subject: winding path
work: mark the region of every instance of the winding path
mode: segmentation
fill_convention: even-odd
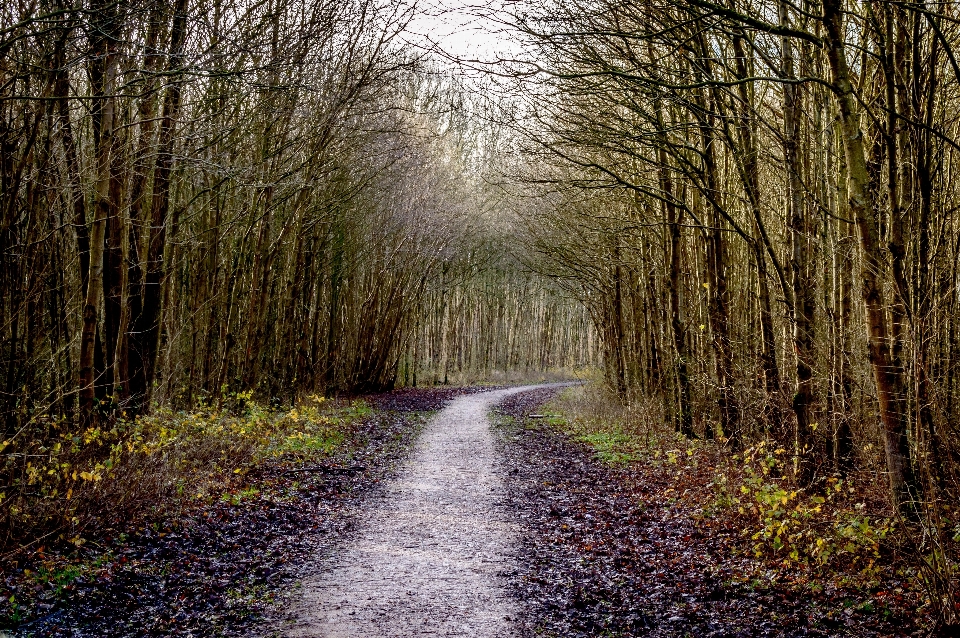
[[[517,635],[514,625],[518,608],[505,590],[503,574],[510,571],[516,528],[501,504],[504,496],[503,485],[496,471],[496,453],[487,415],[490,408],[506,396],[546,386],[528,386],[462,396],[452,401],[427,426],[401,476],[389,486],[381,506],[362,517],[354,539],[345,545],[322,574],[304,584],[303,597],[293,612],[293,623],[285,635],[292,637],[329,638],[405,638],[421,636],[457,636],[507,638]]]

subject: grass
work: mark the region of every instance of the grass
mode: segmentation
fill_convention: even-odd
[[[654,427],[651,416],[657,413],[640,409],[626,410],[596,385],[581,385],[567,388],[544,407],[544,421],[550,426],[593,449],[596,457],[605,464],[621,467],[654,457],[661,448],[668,444],[675,445],[682,442],[673,436]]]
[[[228,502],[236,506],[245,501],[252,500],[260,495],[260,490],[254,487],[248,487],[236,492],[228,492],[223,494],[220,499],[223,502]]]
[[[629,436],[618,430],[614,429],[608,432],[597,432],[579,435],[577,439],[593,448],[597,457],[603,462],[615,466],[626,465],[636,461],[641,458],[636,449],[635,441]]]
[[[37,572],[27,574],[35,584],[42,586],[45,585],[50,586],[54,589],[55,595],[59,595],[70,585],[84,574],[84,570],[82,566],[74,564],[54,567],[43,567]]]

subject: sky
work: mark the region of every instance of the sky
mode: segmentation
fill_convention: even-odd
[[[416,16],[409,28],[411,42],[422,45],[432,42],[451,58],[466,59],[494,60],[498,57],[511,57],[517,46],[510,39],[506,29],[493,18],[487,16],[496,15],[495,6],[502,6],[504,2],[497,0],[486,2],[472,2],[460,0],[418,0]]]

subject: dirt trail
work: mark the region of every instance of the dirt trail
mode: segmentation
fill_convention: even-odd
[[[287,637],[336,638],[433,636],[516,637],[515,622],[518,610],[504,583],[503,572],[511,572],[516,527],[503,505],[505,491],[497,472],[496,453],[487,415],[491,407],[508,396],[546,386],[527,386],[458,397],[439,413],[426,428],[401,476],[387,488],[382,504],[359,523],[355,538],[329,560],[329,568],[304,585],[303,598],[292,612],[293,623],[286,633]]]

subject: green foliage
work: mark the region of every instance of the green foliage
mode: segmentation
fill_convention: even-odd
[[[60,595],[66,587],[70,585],[84,574],[84,570],[81,565],[71,564],[56,566],[44,566],[37,572],[31,573],[27,571],[26,575],[34,582],[38,585],[52,586],[56,595]]]
[[[7,601],[10,611],[7,616],[6,621],[15,625],[19,623],[24,618],[24,611],[23,607],[17,599],[15,595],[10,595]]]
[[[273,411],[254,401],[250,392],[230,395],[224,406],[201,405],[191,411],[178,411],[158,405],[147,415],[77,431],[64,419],[45,418],[46,436],[7,440],[0,444],[0,474],[11,478],[0,494],[0,525],[17,534],[9,537],[13,542],[55,531],[65,538],[78,539],[80,530],[92,518],[104,512],[118,512],[171,497],[205,499],[224,482],[224,476],[244,474],[253,465],[269,459],[288,458],[299,461],[325,457],[337,452],[353,424],[372,415],[372,409],[361,400],[346,405],[329,402],[318,396],[307,397],[298,407],[283,412]],[[229,494],[230,501],[252,497],[253,493]]]
[[[895,522],[889,518],[866,515],[863,501],[858,502],[857,486],[850,479],[827,478],[814,490],[800,490],[792,487],[793,460],[786,450],[762,441],[733,457],[734,466],[718,470],[716,477],[707,487],[713,490],[712,498],[706,493],[703,514],[708,517],[729,514],[742,517],[745,536],[752,554],[758,558],[771,558],[783,564],[825,565],[829,563],[844,563],[869,574],[880,556],[881,545],[894,529]],[[614,410],[596,398],[597,392],[572,387],[544,408],[563,416],[549,415],[543,420],[574,438],[590,446],[601,461],[616,466],[645,460],[673,473],[697,468],[707,442],[690,440],[664,429],[631,427],[628,411],[621,407]],[[664,494],[677,494],[671,487]]]
[[[330,454],[344,440],[341,432],[333,431],[313,435],[301,432],[297,432],[283,439],[275,449],[275,454],[293,454],[305,456],[315,453]]]
[[[639,459],[640,457],[637,451],[637,442],[631,437],[616,429],[579,435],[576,438],[592,447],[598,459],[610,465],[626,465]]]
[[[622,417],[620,405],[611,413],[605,397],[597,400],[594,392],[587,392],[584,386],[575,386],[564,390],[559,396],[544,407],[543,422],[592,448],[597,458],[608,465],[621,466],[639,461],[650,447],[648,432],[641,432],[631,427]]]
[[[254,487],[249,487],[236,492],[224,493],[221,497],[220,501],[236,505],[240,505],[243,501],[252,499],[260,494],[260,490]]]
[[[869,572],[880,555],[880,545],[894,527],[894,522],[886,518],[865,516],[862,512],[864,506],[861,502],[848,507],[849,498],[857,492],[852,483],[832,477],[827,479],[819,493],[790,489],[782,477],[787,469],[786,451],[782,448],[772,449],[764,441],[733,458],[742,464],[743,478],[738,490],[733,491],[725,477],[713,485],[717,493],[716,505],[725,508],[735,507],[739,513],[752,518],[753,522],[749,531],[755,557],[767,555],[779,558],[786,564],[791,562],[822,565],[834,560],[844,560]]]

